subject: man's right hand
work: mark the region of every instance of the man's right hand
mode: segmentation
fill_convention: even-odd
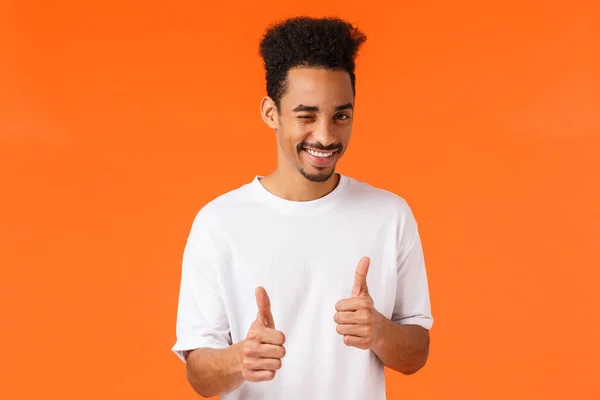
[[[283,345],[285,341],[285,335],[280,331],[275,330],[275,326],[272,314],[270,308],[270,300],[264,288],[258,287],[255,292],[258,309],[258,314],[256,319],[252,324],[248,332],[242,348],[242,370],[244,379],[253,382],[258,382],[271,380],[275,377],[275,372],[281,368],[282,364],[281,360],[285,355],[286,351]]]

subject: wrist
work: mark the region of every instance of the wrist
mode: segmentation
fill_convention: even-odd
[[[243,369],[243,349],[246,341],[245,339],[232,345],[230,349],[232,353],[232,364],[233,372],[238,375],[242,377]]]
[[[372,349],[375,353],[379,353],[384,346],[385,340],[385,336],[386,322],[389,322],[386,317],[382,314],[376,310],[375,314],[374,329],[374,333]]]

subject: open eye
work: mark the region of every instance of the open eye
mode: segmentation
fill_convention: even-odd
[[[346,120],[350,118],[347,114],[341,113],[335,116],[336,119],[341,120]]]

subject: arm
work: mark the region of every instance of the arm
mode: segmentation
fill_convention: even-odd
[[[245,339],[222,349],[216,349],[204,347],[182,352],[186,363],[186,372],[188,381],[196,393],[204,397],[211,397],[230,393],[239,387],[244,381],[257,382],[272,380],[282,365],[281,359],[285,356],[285,335],[281,332],[276,330],[270,308],[270,300],[264,288],[260,287],[256,290],[258,313],[256,320],[252,323]]]
[[[355,273],[355,282],[351,298],[342,300],[336,306],[337,311],[333,320],[338,324],[337,332],[344,336],[344,344],[366,350],[371,348],[385,366],[407,375],[417,372],[426,364],[429,354],[430,337],[429,333],[433,320],[430,307],[428,283],[421,243],[416,223],[412,214],[408,213],[404,231],[409,240],[400,243],[397,279],[396,297],[392,314],[389,318],[378,312],[368,291],[367,278],[370,262],[368,256],[360,260]]]
[[[256,289],[256,298],[258,309],[257,317],[250,327],[245,339],[224,349],[199,348],[188,352],[184,352],[184,357],[187,357],[187,379],[194,390],[203,397],[211,397],[228,393],[238,388],[244,381],[259,382],[272,380],[282,365],[281,359],[285,356],[285,335],[280,331],[276,330],[270,306],[270,300],[264,288],[260,287]]]
[[[392,314],[389,319],[375,311],[375,316],[380,327],[378,337],[375,341],[373,350],[384,364],[390,368],[405,374],[412,374],[423,368],[427,361],[429,354],[430,339],[429,330],[432,326],[433,319],[431,313],[428,282],[422,245],[416,220],[411,210],[406,208],[402,239],[399,243],[398,275],[396,300]]]
[[[184,361],[187,380],[196,393],[204,397],[210,397],[234,391],[242,382],[239,355],[240,344],[232,344],[227,312],[219,279],[220,266],[227,262],[225,245],[226,241],[222,239],[222,233],[216,228],[215,213],[202,209],[196,217],[184,249],[182,265],[176,328],[176,342],[172,350]]]
[[[334,321],[338,324],[337,332],[344,336],[344,344],[366,350],[371,348],[385,366],[407,375],[415,373],[424,366],[428,358],[430,338],[428,330],[419,325],[407,323],[402,325],[386,317],[376,310],[366,284],[366,275],[369,264],[368,259],[360,262],[357,269],[355,286],[356,290],[352,298],[341,300],[336,306],[337,312],[334,317]]]
[[[407,375],[415,373],[421,369],[426,363],[428,357],[430,340],[429,332],[420,326],[416,325],[399,325],[388,319],[384,316],[378,313],[378,322],[376,323],[380,328],[380,332],[379,339],[374,342],[372,349],[385,366]]]
[[[210,213],[200,212],[194,222],[193,228],[184,250],[177,317],[176,332],[177,340],[172,349],[186,364],[186,373],[188,381],[194,390],[203,397],[211,397],[232,392],[245,381],[258,382],[274,379],[275,371],[281,368],[281,359],[285,354],[284,342],[285,338],[283,333],[275,330],[273,319],[270,309],[270,300],[264,288],[256,288],[256,299],[259,312],[256,319],[252,324],[245,339],[236,343],[232,342],[227,312],[218,278],[220,266],[227,262],[227,251],[222,248],[225,241],[220,236]]]
[[[239,342],[225,349],[221,349],[201,348],[189,351],[185,353],[186,361],[186,371],[188,381],[196,393],[206,398],[217,396],[229,393],[236,389],[242,384],[244,380],[242,372],[241,351],[243,343]]]

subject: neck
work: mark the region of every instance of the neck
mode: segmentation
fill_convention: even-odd
[[[338,183],[340,178],[339,174],[335,173],[327,180],[323,182],[312,182],[307,179],[298,172],[292,173],[285,173],[277,168],[275,171],[261,179],[261,182],[268,191],[281,198],[292,201],[310,201],[323,197],[334,190]]]

